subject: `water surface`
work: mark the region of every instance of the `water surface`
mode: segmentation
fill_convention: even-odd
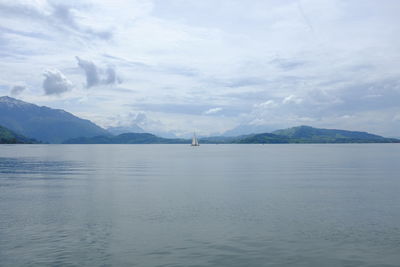
[[[396,144],[303,145],[203,145],[194,148],[186,145],[0,145],[0,266],[388,266],[400,266],[400,146]]]

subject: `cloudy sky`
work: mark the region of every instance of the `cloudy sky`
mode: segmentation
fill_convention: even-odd
[[[149,131],[169,131],[179,135],[195,131],[201,134],[216,134],[241,125],[256,126],[263,125],[272,129],[300,125],[368,131],[389,136],[400,136],[400,1],[396,0],[179,0],[90,0],[86,1],[0,0],[0,95],[9,95],[32,103],[63,109],[104,126],[127,126],[135,123]]]

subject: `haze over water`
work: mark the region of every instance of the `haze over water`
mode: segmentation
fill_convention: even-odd
[[[348,144],[344,145],[202,145],[196,149],[186,145],[0,145],[0,266],[242,266],[397,266],[400,262],[400,146],[396,144]]]

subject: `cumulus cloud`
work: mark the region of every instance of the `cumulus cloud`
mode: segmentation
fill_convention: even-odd
[[[80,67],[85,71],[86,77],[86,85],[88,88],[96,85],[99,84],[100,78],[99,79],[99,74],[97,68],[97,67],[93,62],[81,59],[78,57],[76,57],[79,67]]]
[[[297,104],[301,104],[303,101],[303,99],[298,97],[294,95],[290,95],[286,97],[285,97],[282,102],[284,104],[288,104],[292,103]]]
[[[43,88],[45,92],[46,95],[59,95],[72,89],[72,82],[67,79],[63,73],[56,69],[48,69],[43,74],[45,78],[43,82]]]
[[[84,70],[85,71],[86,79],[86,87],[88,88],[99,85],[104,85],[113,84],[121,82],[121,81],[117,75],[116,72],[115,68],[111,66],[105,67],[107,68],[99,67],[91,61],[82,59],[78,57],[76,57],[76,58],[78,62],[78,66]]]
[[[221,107],[215,107],[217,108],[212,108],[204,112],[205,115],[208,115],[215,114],[223,110]]]
[[[255,108],[274,108],[278,106],[278,104],[273,100],[270,100],[257,104],[254,105]]]
[[[121,127],[131,127],[129,126],[137,125],[141,127],[146,127],[149,121],[149,120],[147,116],[144,112],[138,111],[140,112],[129,112],[124,114],[120,114],[116,116],[111,116],[110,118],[110,122],[106,123],[107,124],[114,127],[114,126]]]
[[[148,120],[148,119],[145,113],[141,112],[140,112],[136,114],[131,114],[132,118],[133,116],[131,123],[132,124],[143,125],[141,126],[145,125]]]
[[[22,93],[26,88],[25,86],[20,85],[16,85],[12,87],[10,92],[12,96],[16,96]]]

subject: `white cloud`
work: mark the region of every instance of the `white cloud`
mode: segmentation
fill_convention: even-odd
[[[72,82],[67,79],[64,74],[62,74],[59,70],[55,69],[48,69],[43,74],[45,78],[43,82],[43,88],[46,95],[58,95],[66,92],[72,89]]]
[[[217,108],[212,108],[204,112],[205,115],[209,115],[218,113],[223,110],[221,107],[215,107]]]
[[[350,115],[345,114],[347,115],[344,115],[340,117],[344,119],[350,119],[354,117]]]
[[[268,108],[266,109],[274,108],[278,106],[278,102],[277,104],[274,100],[267,100],[267,101],[257,104],[254,105],[254,107],[259,108]]]
[[[78,62],[78,66],[84,70],[85,71],[86,79],[86,87],[88,88],[99,85],[108,85],[117,83],[121,81],[119,77],[117,77],[116,71],[114,67],[110,66],[104,67],[99,67],[95,65],[92,61],[85,60],[78,57],[76,57],[76,58]]]
[[[303,101],[303,99],[298,97],[294,95],[290,95],[286,97],[282,100],[283,105],[284,104],[292,104],[290,103],[297,104],[301,104]]]

